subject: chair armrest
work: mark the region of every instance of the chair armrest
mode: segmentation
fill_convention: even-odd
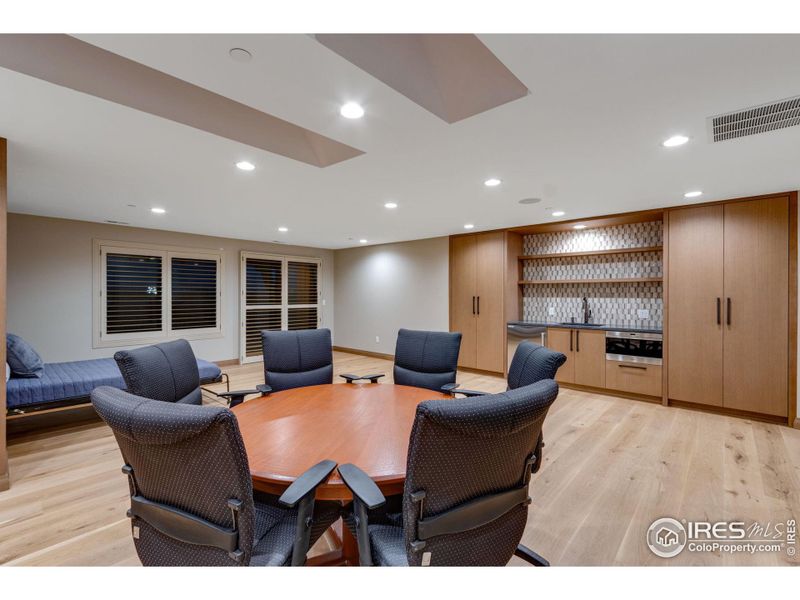
[[[368,380],[373,384],[378,382],[377,380],[385,376],[385,374],[373,374],[369,375],[366,375],[361,377],[362,380]]]
[[[241,396],[251,395],[260,393],[260,390],[256,389],[250,389],[246,390],[241,390],[225,392],[222,392],[218,394],[220,397],[231,398]]]
[[[362,379],[361,376],[353,374],[348,373],[342,374],[338,376],[345,379],[347,383],[352,383],[361,379]]]
[[[336,463],[331,460],[323,460],[307,470],[296,479],[284,492],[277,501],[288,508],[293,508],[305,497],[309,494],[313,493],[316,489],[332,472],[336,467]]]
[[[365,380],[370,380],[371,383],[377,383],[378,379],[385,376],[385,374],[374,374],[363,376],[356,375],[348,373],[346,374],[340,374],[339,376],[346,379],[347,383],[353,383],[354,381]]]
[[[455,395],[455,390],[459,387],[459,383],[454,382],[452,383],[448,383],[444,385],[440,388],[440,391],[451,395]]]
[[[267,395],[271,393],[272,393],[273,389],[269,385],[265,384],[260,384],[256,386],[256,388],[262,395]]]
[[[467,397],[474,397],[486,395],[489,393],[480,391],[473,390],[459,389],[453,391],[453,394],[461,394]]]
[[[261,384],[256,386],[256,389],[242,390],[222,392],[218,394],[219,397],[228,398],[230,409],[244,402],[244,396],[256,394],[266,395],[271,393],[272,389],[269,385]]]
[[[356,499],[363,503],[369,509],[374,509],[386,504],[386,499],[376,484],[365,472],[355,465],[349,463],[344,465],[339,465],[339,473],[344,483],[352,493]]]

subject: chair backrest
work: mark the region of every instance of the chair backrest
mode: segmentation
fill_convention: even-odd
[[[315,329],[313,330],[279,331],[262,331],[262,340],[265,383],[275,391],[314,385],[333,383],[333,362],[330,329]]]
[[[403,519],[407,558],[410,565],[504,565],[509,561],[521,539],[528,515],[528,485],[532,457],[538,436],[548,410],[558,395],[558,384],[552,380],[544,380],[535,384],[498,394],[454,400],[431,400],[418,405],[411,433],[403,501]]]
[[[508,373],[508,389],[514,389],[528,385],[544,379],[554,379],[558,370],[566,360],[566,355],[530,341],[526,341],[519,344],[513,357]]]
[[[458,358],[462,335],[458,332],[437,332],[400,329],[397,338],[393,375],[395,384],[426,388],[439,391],[443,385],[455,382]]]
[[[114,433],[125,464],[131,468],[129,479],[131,493],[132,529],[137,554],[145,566],[248,565],[252,553],[254,534],[254,510],[252,484],[246,453],[235,416],[223,407],[168,404],[136,396],[111,387],[98,387],[91,394],[93,406]],[[205,535],[213,526],[238,530],[238,560],[220,547],[180,541],[195,531]],[[190,514],[188,520],[203,520],[212,526],[186,525],[187,517],[175,516],[175,510]],[[240,502],[236,519],[229,504],[231,500]],[[176,537],[170,533],[177,527],[180,534]]]
[[[191,347],[186,340],[181,339],[131,350],[117,351],[114,358],[122,374],[127,390],[134,395],[156,400],[198,405],[202,404],[202,393],[200,389],[200,377],[196,359]]]

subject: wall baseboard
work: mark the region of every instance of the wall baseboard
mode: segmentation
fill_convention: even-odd
[[[5,474],[0,475],[0,491],[4,491],[9,489],[10,487],[10,480],[9,473],[5,473]]]
[[[338,346],[333,346],[334,351],[342,352],[360,355],[375,358],[383,359],[387,360],[394,361],[394,355],[382,353],[373,352],[364,350],[357,349]]]
[[[798,429],[800,429],[800,417],[799,417],[795,419],[793,424],[793,428]]]
[[[239,359],[226,359],[228,360],[214,361],[214,362],[217,366],[222,367],[232,366],[236,366],[240,365],[240,363]]]

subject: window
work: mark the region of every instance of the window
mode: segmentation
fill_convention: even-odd
[[[261,330],[282,330],[317,329],[321,322],[319,310],[320,295],[319,280],[321,261],[315,258],[292,257],[242,252],[241,261],[242,313],[240,338],[242,342],[240,357],[242,362],[251,362],[261,360],[262,351]]]
[[[124,245],[111,242],[96,241],[97,273],[96,281],[95,330],[94,342],[96,347],[148,343],[181,337],[194,339],[221,335],[221,277],[222,253],[205,250],[174,249],[143,244]]]

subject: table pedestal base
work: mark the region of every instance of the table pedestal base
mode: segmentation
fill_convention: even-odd
[[[316,556],[307,559],[306,566],[359,566],[359,556],[357,542],[349,529],[344,524],[341,518],[327,532],[333,538],[334,546],[339,546],[332,550]]]

